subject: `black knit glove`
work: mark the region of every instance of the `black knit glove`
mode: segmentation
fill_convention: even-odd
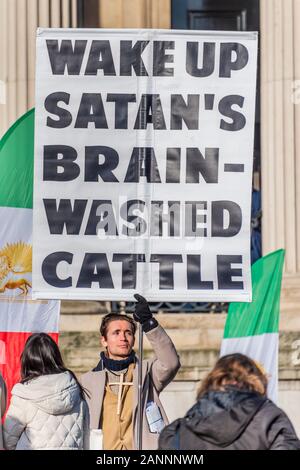
[[[145,298],[138,294],[133,295],[137,301],[136,305],[135,306],[135,311],[133,315],[134,320],[137,322],[141,323],[143,331],[146,333],[155,328],[158,324],[157,320],[153,317],[153,315],[150,310],[149,305]]]

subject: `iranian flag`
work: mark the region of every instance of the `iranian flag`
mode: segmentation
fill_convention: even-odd
[[[242,353],[250,357],[258,363],[265,370],[269,378],[268,395],[276,404],[278,389],[278,364],[279,328],[280,296],[283,264],[284,260],[284,250],[278,250],[260,259],[253,264],[252,269],[252,279],[253,299],[252,303],[231,303],[229,309],[224,332],[224,336],[221,347],[221,356],[233,353]]]
[[[12,387],[20,379],[20,355],[24,347],[25,342],[32,332],[47,332],[57,341],[60,303],[56,301],[33,301],[31,297],[32,269],[32,203],[33,181],[34,129],[34,110],[31,110],[20,118],[7,132],[0,140],[0,285],[0,370],[6,382],[9,393]]]

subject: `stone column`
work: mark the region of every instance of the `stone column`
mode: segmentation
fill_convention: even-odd
[[[261,48],[260,52],[261,64],[261,143],[262,181],[262,195],[263,217],[262,221],[263,239],[263,250],[264,254],[280,248],[285,248],[286,252],[283,287],[283,309],[298,309],[300,298],[297,292],[300,285],[300,141],[299,133],[300,127],[300,93],[298,92],[299,104],[296,104],[295,80],[300,79],[300,63],[299,40],[300,0],[264,0],[260,2],[261,28]]]
[[[35,37],[37,27],[77,27],[77,0],[0,0],[0,117],[0,137],[15,121],[19,117],[34,106],[35,47]]]
[[[169,29],[171,26],[171,0],[101,0],[99,12],[100,16],[99,24],[103,28],[154,28]]]

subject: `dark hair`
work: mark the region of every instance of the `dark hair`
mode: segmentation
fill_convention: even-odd
[[[234,386],[241,389],[257,392],[262,395],[266,395],[268,382],[267,375],[263,370],[256,362],[245,355],[238,353],[237,353],[224,356],[219,359],[212,370],[203,381],[198,392],[198,399],[207,392],[213,390],[224,390],[228,386]]]
[[[126,321],[130,323],[133,335],[134,337],[136,330],[136,324],[132,317],[127,316],[129,315],[121,314],[111,313],[106,315],[105,315],[102,320],[100,327],[100,333],[102,337],[107,338],[107,332],[109,324],[114,321],[119,320]]]
[[[81,385],[73,372],[65,367],[58,345],[55,342],[47,333],[33,333],[27,340],[23,351],[21,355],[21,383],[25,383],[35,378],[45,375],[57,374],[65,372],[69,372],[76,382],[80,390],[80,393],[82,400],[87,392]]]

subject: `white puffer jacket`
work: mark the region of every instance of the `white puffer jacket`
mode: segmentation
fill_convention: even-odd
[[[61,449],[65,450],[88,449],[89,444],[89,417],[87,403],[81,399],[79,388],[75,380],[69,372],[41,376],[24,384],[18,383],[12,388],[12,398],[3,428],[4,448],[11,450]]]

